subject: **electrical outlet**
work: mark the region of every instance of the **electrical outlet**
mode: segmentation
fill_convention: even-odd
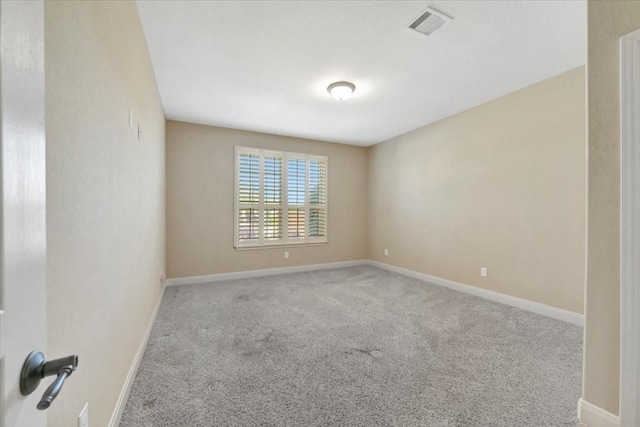
[[[388,249],[385,249],[384,251],[384,255],[387,256],[389,255],[389,253]]]
[[[138,139],[141,140],[143,132],[142,128],[140,123],[138,123]]]
[[[289,253],[290,252],[286,251],[284,253],[284,258],[287,259],[289,258]]]
[[[480,273],[481,277],[487,277],[488,275],[488,271],[486,267],[481,267],[481,269]]]
[[[160,273],[160,282],[162,285],[165,281],[166,277],[164,272],[162,270]]]
[[[88,403],[85,403],[84,407],[83,408],[78,417],[78,427],[89,427],[89,416]]]

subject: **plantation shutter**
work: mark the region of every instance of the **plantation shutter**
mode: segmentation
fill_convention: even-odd
[[[309,196],[309,237],[324,237],[326,234],[326,194],[327,182],[326,163],[325,161],[309,159],[309,186],[308,190]]]
[[[279,155],[273,154],[269,154],[264,156],[264,219],[263,228],[264,232],[263,236],[264,240],[275,241],[282,239],[283,235],[283,196],[282,192],[283,188],[283,158]]]
[[[287,186],[288,198],[288,238],[305,238],[306,211],[305,207],[306,197],[306,159],[288,158],[288,165]]]
[[[260,189],[260,157],[256,154],[240,154],[238,162],[238,194],[240,207],[238,213],[238,239],[241,241],[258,241],[259,237],[259,211]]]
[[[305,244],[321,244],[327,242],[327,158],[303,154],[279,152],[241,147],[236,147],[235,230],[235,247],[240,248],[267,246]]]

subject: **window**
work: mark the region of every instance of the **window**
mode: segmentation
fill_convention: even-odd
[[[303,244],[323,244],[327,242],[327,183],[328,163],[326,157],[294,153],[282,152],[241,147],[235,147],[235,248],[248,248]]]

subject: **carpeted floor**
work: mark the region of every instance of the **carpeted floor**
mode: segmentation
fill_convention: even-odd
[[[576,405],[581,394],[582,328],[368,266],[168,288],[122,419],[121,426],[179,427],[186,426],[577,426]]]

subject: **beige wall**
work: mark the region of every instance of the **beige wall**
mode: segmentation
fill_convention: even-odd
[[[587,267],[585,345],[583,399],[614,414],[619,413],[619,347],[620,299],[619,250],[619,176],[620,172],[619,163],[619,38],[624,35],[640,28],[640,1],[620,1],[614,2],[588,1],[588,80],[589,147],[588,174],[588,244]]]
[[[164,180],[165,157],[164,141],[165,121],[136,7],[133,2],[77,2],[55,1],[45,5],[46,82],[48,289],[48,357],[58,357],[74,353],[79,354],[79,370],[67,380],[62,393],[48,411],[50,426],[76,426],[77,417],[85,402],[89,402],[91,426],[103,427],[107,425],[160,293],[159,273],[164,267],[165,225]],[[137,140],[136,130],[128,127],[128,107],[133,107],[135,120],[141,122],[144,130],[142,141]]]
[[[366,255],[366,227],[367,149],[359,147],[178,122],[167,121],[167,259],[168,277],[184,277],[238,271],[363,259]],[[291,258],[283,259],[284,248],[247,250],[238,251],[234,249],[234,188],[234,149],[236,145],[329,156],[329,232],[327,246],[299,247],[286,248]]]
[[[369,258],[412,270],[579,313],[583,312],[585,233],[585,69],[581,67],[375,146],[370,151],[369,208]],[[480,277],[480,267],[488,267],[488,278]],[[384,248],[389,249],[389,257],[384,256]]]

